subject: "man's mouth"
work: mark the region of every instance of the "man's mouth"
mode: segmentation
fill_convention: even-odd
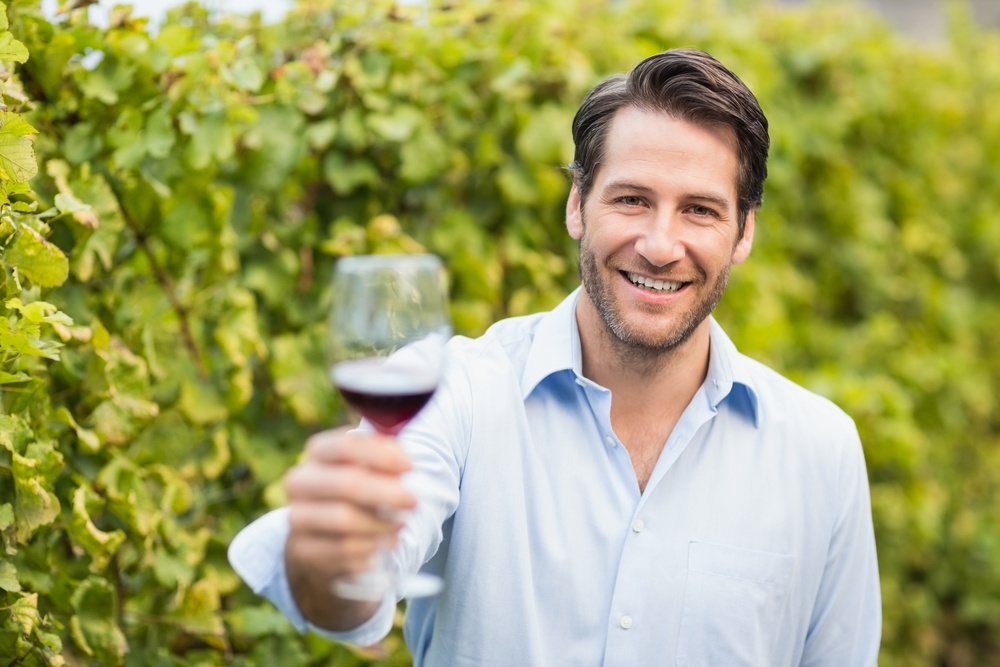
[[[636,286],[643,287],[652,291],[663,293],[669,293],[678,291],[686,283],[659,279],[655,279],[630,272],[624,272],[625,276]]]

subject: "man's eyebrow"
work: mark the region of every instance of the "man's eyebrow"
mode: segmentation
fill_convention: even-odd
[[[686,196],[686,199],[714,204],[717,207],[724,209],[729,209],[731,205],[729,200],[725,198],[716,195],[704,193],[692,193]]]
[[[611,194],[623,191],[636,192],[644,194],[653,194],[654,190],[650,187],[637,183],[629,181],[612,181],[605,185],[603,192]]]

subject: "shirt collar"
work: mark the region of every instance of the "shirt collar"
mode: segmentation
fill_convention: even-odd
[[[521,379],[522,398],[527,398],[545,378],[562,371],[572,371],[576,377],[582,377],[582,358],[580,340],[576,318],[576,305],[581,293],[579,286],[552,311],[542,316],[535,333]],[[758,396],[753,384],[749,360],[738,352],[735,346],[714,318],[710,316],[710,353],[709,366],[704,385],[711,407],[715,409],[738,387],[742,394],[740,404],[746,407],[755,424],[759,426],[759,405]]]
[[[582,290],[579,286],[553,310],[543,316],[536,329],[521,379],[522,397],[527,398],[542,380],[558,372],[569,370],[577,376],[582,376],[582,357],[580,341],[575,314],[577,301]]]
[[[758,395],[753,382],[752,363],[749,359],[740,353],[714,317],[710,317],[710,353],[709,366],[704,385],[712,409],[717,409],[720,403],[732,394],[735,389],[743,395],[738,397],[734,396],[732,400],[746,409],[753,421],[755,426],[759,426],[760,420]]]

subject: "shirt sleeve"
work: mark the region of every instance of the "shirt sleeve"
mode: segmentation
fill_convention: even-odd
[[[835,524],[801,662],[802,667],[836,667],[846,665],[862,667],[876,667],[881,639],[882,614],[879,577],[868,481],[860,440],[852,425],[851,443],[841,461],[839,486],[842,509]]]
[[[383,600],[376,612],[368,621],[350,631],[334,632],[317,627],[308,621],[298,608],[290,589],[284,566],[284,551],[289,532],[288,523],[288,508],[281,508],[264,515],[238,533],[229,548],[228,555],[231,566],[254,592],[269,600],[287,617],[300,632],[312,631],[329,639],[364,646],[375,644],[387,635],[392,627],[396,604],[395,598],[390,595]]]

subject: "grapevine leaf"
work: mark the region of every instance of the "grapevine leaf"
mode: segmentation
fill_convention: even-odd
[[[76,645],[88,655],[94,657],[99,664],[111,666],[121,665],[128,646],[125,636],[115,621],[116,613],[116,604],[114,590],[108,581],[95,577],[91,577],[81,583],[72,596],[71,603],[76,614],[70,619],[70,634]]]
[[[28,446],[34,439],[34,435],[29,424],[18,415],[0,415],[0,444],[13,453],[24,455]]]
[[[0,504],[0,531],[4,531],[14,524],[15,519],[13,506],[9,503]]]
[[[90,556],[92,560],[90,567],[92,572],[98,573],[104,570],[111,558],[125,540],[125,534],[121,531],[104,532],[97,528],[93,522],[87,508],[88,502],[96,500],[96,495],[85,487],[81,486],[74,491],[73,498],[73,513],[68,529],[70,535]]]
[[[33,593],[17,597],[9,609],[13,623],[18,627],[24,636],[30,635],[36,624],[39,620],[38,605],[38,593]]]
[[[3,111],[0,115],[0,180],[18,182],[27,182],[39,173],[32,145],[27,136],[38,132],[16,113]]]
[[[28,321],[35,324],[47,323],[50,324],[61,324],[67,326],[71,326],[73,322],[71,318],[59,311],[55,305],[44,301],[35,301],[25,304],[18,298],[14,298],[7,301],[5,304],[10,309],[19,311],[22,316]]]
[[[196,425],[207,425],[225,420],[228,412],[220,394],[212,384],[192,378],[186,378],[181,382],[180,410]]]
[[[69,426],[74,430],[83,449],[89,453],[96,453],[100,448],[100,440],[96,433],[79,425],[65,406],[61,406],[56,411],[54,417],[56,420]]]
[[[270,635],[291,635],[294,631],[294,627],[286,617],[271,604],[252,606],[243,606],[233,610],[226,615],[226,620],[236,633],[242,635],[250,637],[262,637]]]
[[[52,462],[25,457],[14,453],[13,460],[13,467],[15,487],[15,512],[16,524],[15,540],[20,543],[26,543],[37,528],[50,524],[58,517],[61,507],[58,497],[52,493],[49,475]],[[57,457],[61,463],[61,457],[55,450],[48,452],[51,458]]]
[[[29,54],[27,49],[23,43],[15,39],[11,33],[5,31],[0,34],[0,60],[13,61],[20,63],[27,61]]]
[[[18,581],[16,568],[10,561],[0,561],[0,589],[12,592],[19,592],[21,589],[20,582]]]
[[[141,398],[124,395],[117,395],[100,403],[88,419],[87,423],[107,444],[114,445],[124,444],[134,437],[140,428],[156,417],[159,411],[159,407],[157,403]]]
[[[200,635],[206,639],[216,636],[221,636],[224,632],[224,626],[221,618],[218,614],[220,607],[220,597],[216,583],[210,579],[200,579],[187,590],[180,608],[170,616],[192,634]]]
[[[229,68],[228,73],[233,83],[238,87],[249,92],[256,93],[264,83],[264,76],[260,69],[254,61],[248,57],[244,57],[239,59]]]
[[[271,372],[275,379],[275,390],[280,397],[286,401],[293,412],[304,423],[322,423],[332,411],[332,391],[329,380],[324,371],[323,354],[313,339],[304,335],[285,335],[274,338],[272,345],[272,354],[269,365]]]
[[[144,470],[124,457],[115,456],[98,475],[96,485],[109,500],[108,509],[133,530],[144,537],[148,535],[162,522],[163,514],[153,499],[145,482]]]
[[[364,158],[350,159],[338,153],[331,153],[324,159],[323,168],[324,177],[338,195],[348,195],[360,185],[374,185],[378,183],[379,177],[378,171],[370,161]]]
[[[24,382],[30,380],[32,377],[23,372],[9,373],[5,371],[0,371],[0,384],[10,384]]]
[[[152,157],[160,159],[168,156],[176,141],[171,119],[168,107],[160,107],[151,114],[146,124],[145,131],[147,150]]]
[[[40,287],[56,287],[64,283],[69,273],[69,261],[65,254],[57,247],[46,240],[36,231],[27,226],[23,228],[6,254],[6,261],[34,284]]]

